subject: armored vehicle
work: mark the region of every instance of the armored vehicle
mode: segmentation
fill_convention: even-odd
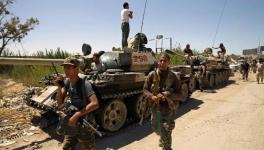
[[[201,65],[201,62],[205,62],[206,70],[206,77],[205,81],[204,81],[207,86],[208,87],[212,88],[216,86],[220,85],[227,82],[229,78],[232,74],[232,72],[229,66],[228,61],[229,57],[227,56],[223,56],[220,58],[216,57],[212,55],[212,50],[211,48],[207,48],[204,53],[203,55],[199,55],[194,57],[193,60],[193,69],[194,73],[198,71],[198,66]]]
[[[183,97],[181,101],[181,102],[185,102],[192,93],[193,92],[194,92],[196,88],[196,84],[194,76],[192,76],[192,69],[190,65],[175,65],[170,67],[170,69],[175,73],[177,78],[181,81],[181,93]]]

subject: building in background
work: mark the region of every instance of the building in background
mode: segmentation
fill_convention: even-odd
[[[250,57],[254,59],[263,58],[264,58],[264,46],[258,46],[257,48],[249,49],[244,49],[242,52],[243,56],[248,57]]]

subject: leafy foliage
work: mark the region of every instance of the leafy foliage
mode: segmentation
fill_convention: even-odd
[[[9,42],[21,42],[22,39],[27,35],[29,31],[33,30],[35,26],[39,24],[39,20],[36,18],[29,18],[25,23],[21,23],[19,17],[13,16],[7,9],[9,5],[13,4],[14,0],[1,0],[0,3],[0,47],[0,55],[1,57],[2,53],[6,47]]]
[[[32,55],[33,57],[42,58],[58,59],[63,59],[69,57],[70,55],[69,53],[65,51],[60,48],[58,48],[55,50],[52,49],[50,50],[45,49],[45,53],[44,51],[38,51],[34,54]]]

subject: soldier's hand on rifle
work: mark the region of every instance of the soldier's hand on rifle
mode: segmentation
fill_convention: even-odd
[[[73,116],[70,117],[69,122],[69,126],[76,127],[77,125],[78,120],[80,117],[80,112],[75,112]]]
[[[159,93],[158,95],[154,96],[152,96],[152,100],[156,103],[157,103],[163,99],[163,95]]]

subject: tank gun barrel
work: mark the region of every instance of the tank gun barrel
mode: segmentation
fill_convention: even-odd
[[[57,66],[62,64],[64,60],[65,59],[50,59],[34,58],[12,58],[4,57],[0,57],[0,64],[11,65],[38,65],[47,66],[51,65],[51,61],[52,62]]]
[[[182,57],[183,57],[185,56],[177,53],[176,53],[173,51],[166,49],[165,52],[172,55],[176,55]]]

